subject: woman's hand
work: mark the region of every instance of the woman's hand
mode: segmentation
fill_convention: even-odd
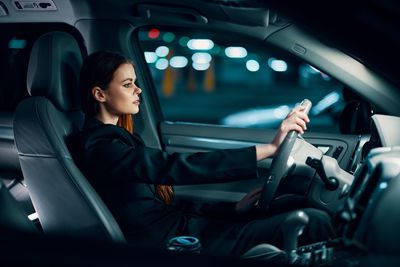
[[[294,130],[301,134],[307,129],[306,124],[310,121],[307,114],[304,113],[305,106],[298,106],[293,109],[282,122],[271,144],[260,145],[256,146],[257,160],[260,160],[269,157],[274,156],[286,136],[290,131]]]
[[[305,106],[298,106],[292,110],[282,122],[274,139],[272,143],[271,144],[275,146],[276,150],[278,150],[278,149],[288,133],[289,132],[293,130],[294,130],[301,134],[304,134],[304,131],[307,129],[306,124],[310,121],[307,114],[304,113]]]
[[[248,193],[238,202],[237,203],[235,209],[238,214],[243,214],[251,210],[255,205],[259,199],[260,198],[263,187],[261,187],[253,190]]]

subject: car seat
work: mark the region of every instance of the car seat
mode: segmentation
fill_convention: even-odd
[[[45,234],[52,234],[85,237],[121,242],[126,241],[118,225],[108,209],[92,187],[76,166],[67,148],[65,138],[79,129],[83,121],[83,114],[80,110],[78,85],[79,73],[83,58],[79,45],[73,36],[64,32],[51,32],[43,35],[37,39],[33,46],[28,66],[27,87],[30,96],[22,101],[17,107],[14,122],[14,135],[22,172],[34,206]]]

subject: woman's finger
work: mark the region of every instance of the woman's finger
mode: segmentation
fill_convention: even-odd
[[[302,112],[298,112],[296,113],[297,117],[298,117],[305,121],[305,122],[309,122],[310,121],[308,115],[306,113]]]
[[[302,118],[307,122],[309,122],[310,121],[307,114],[304,112],[305,108],[304,106],[300,106],[296,107],[290,111],[288,115],[285,117],[288,118],[295,114],[300,117]]]
[[[303,130],[306,130],[307,129],[306,124],[306,122],[300,118],[297,117],[296,120],[296,124],[300,126],[300,128],[301,126]]]
[[[251,198],[247,199],[251,202],[254,202],[258,200],[261,196],[261,192],[257,193],[259,194],[253,195]]]

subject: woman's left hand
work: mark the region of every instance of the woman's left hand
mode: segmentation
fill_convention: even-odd
[[[259,199],[260,198],[263,187],[260,187],[253,190],[248,193],[238,202],[237,203],[235,209],[238,214],[242,214],[247,212],[251,210],[255,205]]]

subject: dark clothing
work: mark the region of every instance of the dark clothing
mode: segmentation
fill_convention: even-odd
[[[184,204],[176,202],[168,206],[155,194],[155,185],[182,185],[208,183],[219,183],[245,179],[257,178],[256,156],[255,147],[219,150],[208,152],[189,154],[178,153],[170,154],[160,150],[146,147],[138,135],[132,134],[120,127],[103,123],[95,119],[91,119],[85,123],[84,130],[70,139],[69,144],[73,156],[78,166],[105,202],[116,218],[128,240],[146,246],[164,246],[169,238],[179,235],[191,235],[199,237],[204,247],[205,252],[216,253],[225,255],[241,253],[259,243],[266,242],[278,241],[280,235],[277,230],[285,215],[281,215],[268,219],[248,223],[244,222],[233,222],[225,219],[235,217],[235,203],[220,203]],[[249,225],[259,225],[254,227],[262,230],[265,234],[247,238],[245,233],[254,228]],[[321,238],[329,237],[330,233],[322,233]]]

